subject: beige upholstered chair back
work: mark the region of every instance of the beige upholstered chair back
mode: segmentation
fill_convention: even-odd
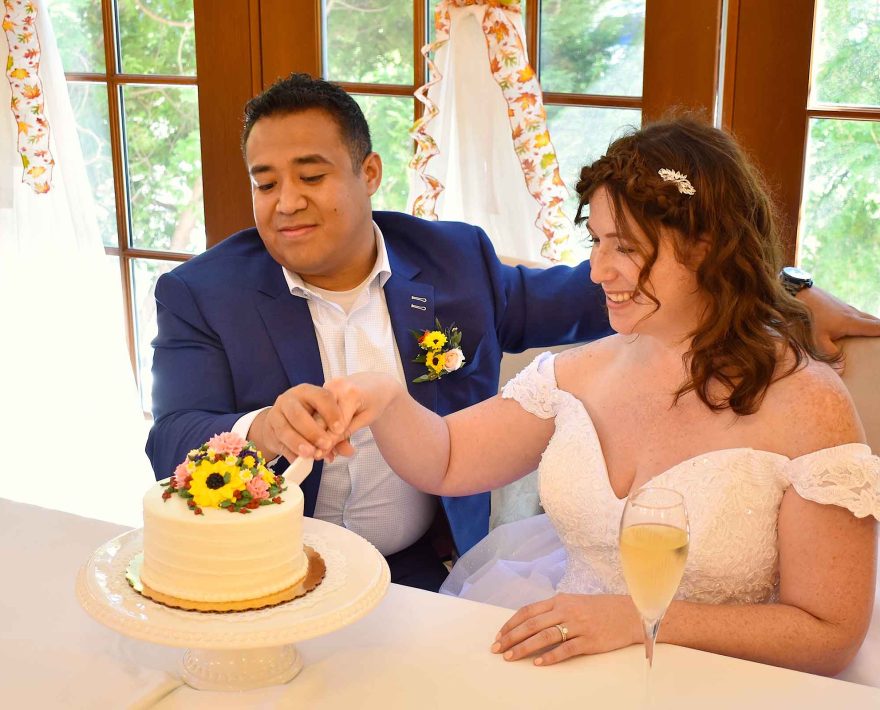
[[[874,453],[880,455],[880,338],[861,338],[845,338],[842,343],[846,358],[843,379],[854,401],[864,427],[869,445]]]

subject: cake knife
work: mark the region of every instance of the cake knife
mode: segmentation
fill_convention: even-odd
[[[284,472],[284,476],[287,481],[299,485],[302,483],[312,470],[314,459],[309,457],[297,457]]]

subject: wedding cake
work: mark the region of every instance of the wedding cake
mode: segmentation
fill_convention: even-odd
[[[236,602],[264,597],[299,584],[306,576],[309,564],[302,543],[303,495],[298,486],[285,487],[284,479],[268,469],[262,456],[252,444],[231,433],[216,435],[198,449],[189,452],[186,460],[179,465],[171,478],[152,487],[143,498],[143,561],[139,577],[145,586],[163,595],[196,602]]]

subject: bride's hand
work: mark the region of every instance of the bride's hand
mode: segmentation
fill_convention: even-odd
[[[352,454],[354,450],[348,439],[352,433],[371,424],[380,417],[398,394],[405,390],[396,378],[385,374],[369,372],[362,372],[344,377],[335,378],[325,383],[324,388],[333,394],[341,411],[346,432],[342,440],[335,446],[335,452],[347,456]]]
[[[535,665],[550,665],[576,655],[600,653],[642,642],[642,628],[638,613],[629,596],[558,594],[553,597],[521,608],[502,627],[491,649],[493,653],[501,653],[506,660],[515,660],[538,653],[544,649],[554,647],[534,659]]]

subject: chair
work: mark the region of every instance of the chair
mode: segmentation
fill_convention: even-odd
[[[844,372],[842,378],[853,399],[865,430],[867,442],[874,454],[880,454],[880,338],[855,337],[842,339],[841,344],[846,356]],[[874,609],[870,628],[863,646],[850,666],[836,677],[843,680],[880,687],[880,564],[878,564]],[[880,528],[878,528],[878,542],[880,542]]]
[[[868,444],[875,454],[880,454],[880,338],[854,337],[842,339],[841,343],[846,357],[845,368],[842,378],[853,399],[865,430]]]

